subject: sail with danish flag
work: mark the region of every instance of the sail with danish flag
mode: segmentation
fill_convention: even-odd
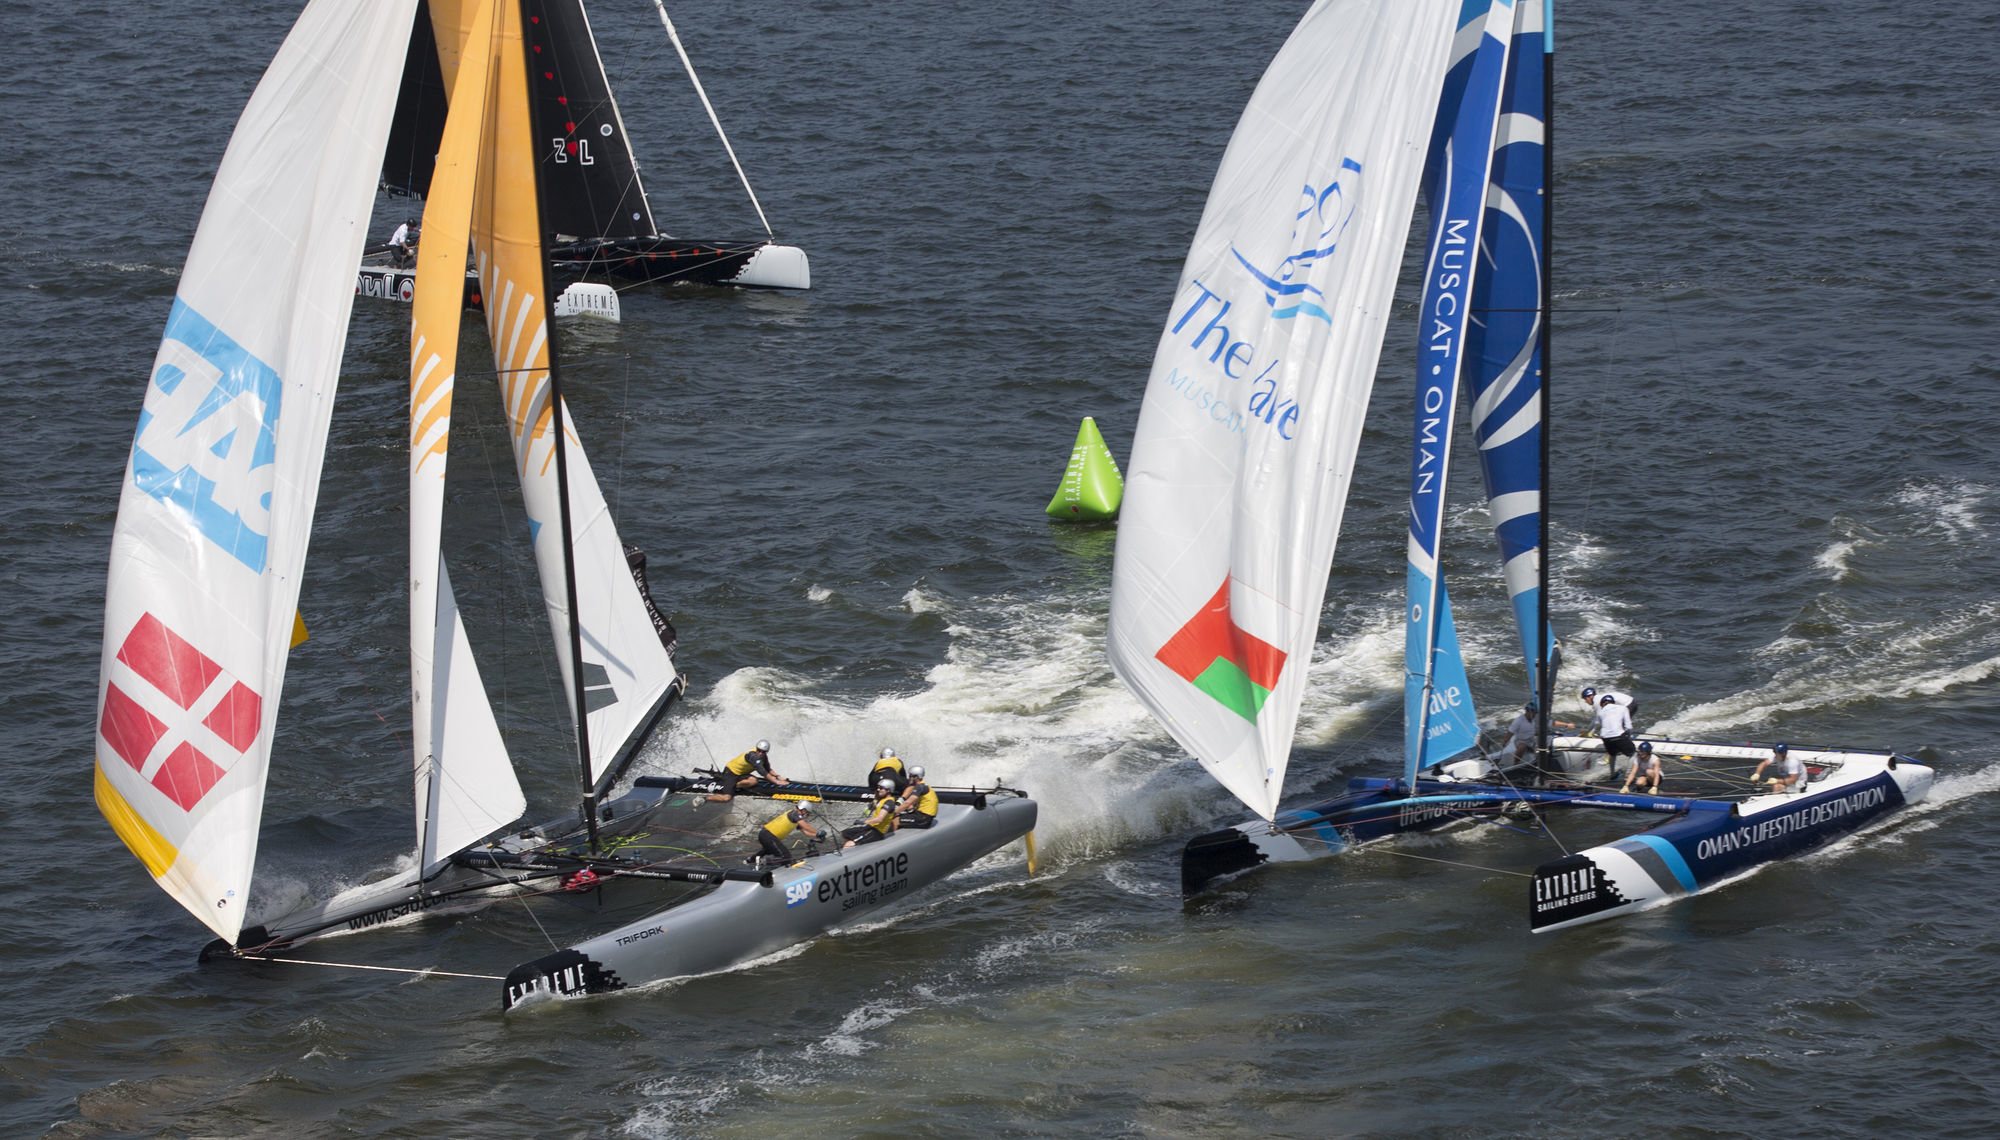
[[[514,266],[492,278],[495,362],[512,421],[559,661],[576,729],[581,829],[594,826],[596,802],[685,685],[674,664],[672,630],[653,610],[606,508],[556,386],[519,5],[509,0],[391,0],[366,4],[311,0],[268,68],[232,134],[191,246],[151,374],[123,482],[108,575],[95,745],[95,798],[103,816],[164,890],[230,944],[274,945],[342,924],[369,925],[456,891],[492,890],[494,875],[458,865],[460,853],[520,819],[526,805],[451,589],[441,542],[466,258]],[[408,576],[416,837],[414,867],[340,903],[314,904],[290,922],[246,924],[272,748],[354,290],[353,269],[364,242],[412,29],[421,18],[456,48],[452,101],[425,210],[410,346],[410,571]]]

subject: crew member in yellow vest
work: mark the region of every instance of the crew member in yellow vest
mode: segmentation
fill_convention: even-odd
[[[726,802],[739,792],[746,791],[765,781],[780,786],[789,784],[789,780],[772,769],[769,755],[770,741],[759,739],[752,748],[730,760],[722,769],[721,779],[725,789],[723,793],[708,796],[710,802]]]
[[[901,796],[898,813],[898,827],[924,829],[932,827],[936,823],[939,801],[937,794],[926,782],[924,768],[919,765],[911,765],[908,770],[910,779]]]
[[[876,796],[870,813],[861,824],[845,829],[843,849],[883,839],[896,830],[898,798],[893,781],[883,778],[876,783]]]
[[[907,781],[904,763],[892,747],[884,747],[869,773],[865,786],[873,787],[883,778],[889,778],[899,794]]]
[[[813,838],[818,838],[819,833],[809,821],[812,814],[811,809],[802,803],[767,821],[759,830],[760,857],[767,857],[786,863],[792,862],[792,854],[787,841],[794,830],[798,830]]]

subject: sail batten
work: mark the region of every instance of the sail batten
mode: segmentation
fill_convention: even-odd
[[[1222,160],[1160,338],[1135,438],[1118,540],[1108,641],[1112,667],[1173,736],[1227,788],[1266,819],[1276,812],[1361,430],[1455,26],[1453,0],[1322,0],[1309,10],[1259,82]]]

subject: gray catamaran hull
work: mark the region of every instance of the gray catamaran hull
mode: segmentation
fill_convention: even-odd
[[[1033,830],[1038,806],[1027,798],[988,797],[984,807],[944,804],[935,826],[925,830],[903,830],[881,841],[810,858],[772,872],[770,886],[731,881],[704,895],[598,937],[514,968],[504,980],[503,1009],[534,993],[581,994],[608,992],[662,979],[716,971],[780,950],[845,924],[935,882]]]

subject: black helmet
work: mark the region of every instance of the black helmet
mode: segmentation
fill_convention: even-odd
[[[1599,707],[1606,707],[1615,704],[1615,698],[1608,694],[1599,699]]]

